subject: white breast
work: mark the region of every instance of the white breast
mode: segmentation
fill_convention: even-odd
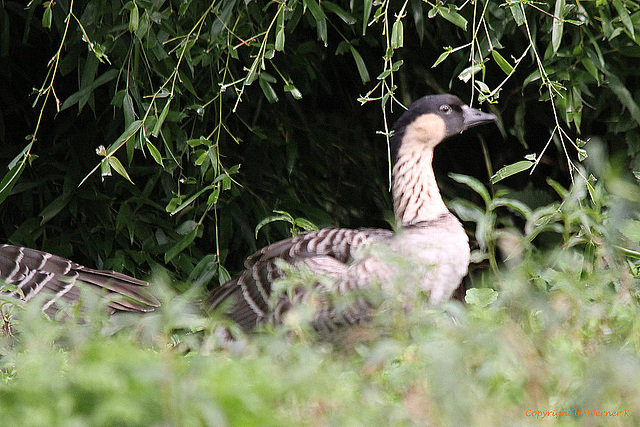
[[[367,255],[382,264],[377,267],[379,271],[385,271],[383,281],[389,281],[402,292],[411,297],[421,290],[428,293],[430,305],[437,305],[449,299],[467,273],[470,256],[470,250],[467,236],[461,224],[452,214],[448,214],[435,221],[400,230],[395,236],[374,250],[374,254]]]

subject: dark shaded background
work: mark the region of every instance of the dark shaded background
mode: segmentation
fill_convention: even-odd
[[[386,138],[375,133],[385,127],[379,101],[362,105],[356,100],[372,87],[383,66],[384,47],[380,24],[373,24],[363,38],[360,21],[351,26],[330,14],[327,46],[317,39],[314,21],[307,12],[287,35],[285,53],[276,53],[272,63],[286,72],[303,94],[300,101],[276,87],[280,101],[270,105],[257,83],[247,86],[238,110],[231,112],[236,100],[233,89],[225,91],[221,114],[212,104],[200,117],[189,107],[194,97],[183,89],[174,102],[185,115],[170,136],[178,142],[212,133],[220,116],[240,143],[223,133],[219,146],[223,166],[242,165],[235,184],[221,195],[215,208],[206,212],[206,197],[173,217],[164,208],[178,191],[192,193],[208,183],[204,179],[191,186],[178,186],[179,179],[199,173],[187,148],[180,152],[179,166],[165,156],[165,169],[160,168],[147,153],[136,152],[131,165],[119,154],[135,185],[116,175],[103,179],[95,172],[80,188],[78,184],[100,160],[95,151],[98,146],[111,144],[124,130],[122,107],[111,103],[115,92],[123,88],[114,81],[95,89],[89,103],[79,112],[77,105],[58,113],[52,98],[46,106],[32,153],[38,156],[25,169],[11,195],[0,206],[0,241],[48,250],[89,265],[127,271],[141,277],[155,265],[163,265],[185,280],[204,255],[220,252],[220,262],[232,273],[240,269],[244,258],[261,245],[290,235],[289,225],[277,222],[262,228],[256,242],[253,228],[276,208],[323,226],[387,226],[391,205],[388,193]],[[482,107],[500,115],[500,125],[467,132],[439,147],[434,166],[446,200],[459,197],[481,204],[479,196],[447,177],[448,172],[468,174],[489,185],[490,171],[522,159],[525,154],[541,152],[555,123],[549,102],[541,102],[546,90],[534,82],[523,88],[523,80],[537,68],[530,53],[503,88],[497,104]],[[42,5],[36,2],[28,9],[16,2],[4,2],[1,9],[0,92],[0,169],[4,175],[7,165],[26,145],[25,137],[34,132],[41,108],[31,105],[47,73],[47,64],[59,46],[67,2],[61,1],[54,8],[53,29],[41,28]],[[393,57],[405,61],[395,78],[398,100],[408,103],[427,93],[450,92],[471,103],[470,85],[456,78],[468,60],[467,49],[452,55],[436,68],[430,68],[444,47],[462,45],[471,35],[441,18],[427,19],[427,5],[413,1],[411,15],[405,18],[404,45]],[[636,139],[622,141],[618,134],[638,127],[615,95],[608,91],[603,73],[603,82],[589,85],[575,79],[585,99],[580,138],[598,134],[629,169],[635,168]],[[548,203],[556,197],[545,181],[550,178],[568,186],[571,177],[563,151],[553,142],[535,172],[519,174],[497,184],[534,207]],[[54,87],[60,103],[78,90],[82,66],[89,53],[77,27],[72,25]],[[519,57],[529,43],[522,28],[496,2],[489,10],[492,22],[508,24],[497,33],[503,58]],[[221,62],[197,65],[190,75],[202,102],[216,94]],[[181,238],[180,227],[186,221],[197,221],[205,214],[197,239],[167,265],[162,258]],[[363,84],[351,54],[335,54],[344,33],[355,40],[373,81]],[[267,24],[273,10],[265,7],[263,19],[256,19],[256,3],[234,5],[234,15],[249,22],[247,31],[256,33]],[[126,16],[109,9],[110,2],[101,2],[105,22],[85,27],[97,39],[108,32],[109,25],[127,25]],[[636,83],[634,59],[607,64],[635,97]],[[113,67],[123,67],[126,51],[114,41],[108,54],[112,64],[99,64],[98,75]],[[539,50],[549,41],[545,17],[531,14],[531,21],[538,29]],[[484,81],[493,88],[506,76],[494,63],[488,62]],[[178,6],[170,2],[140,3],[140,7],[159,8],[172,23]],[[251,61],[256,48],[240,48],[236,74]],[[138,79],[143,95],[154,92],[144,85],[163,81],[161,75],[151,75],[148,81]],[[566,52],[573,52],[579,29],[565,35]],[[577,55],[567,60],[575,66],[566,70],[584,78]],[[402,113],[400,106],[394,105],[390,123]],[[124,31],[117,38],[135,44],[130,34]],[[550,67],[560,68],[553,55],[546,59]],[[563,123],[570,136],[576,137],[575,127]],[[209,18],[213,26],[219,9]],[[352,14],[361,17],[360,4]],[[480,142],[486,143],[487,159]],[[339,2],[346,11],[350,4]],[[525,113],[519,121],[517,110]]]

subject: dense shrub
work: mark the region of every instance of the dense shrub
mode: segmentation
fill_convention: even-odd
[[[598,134],[627,169],[636,170],[638,107],[634,98],[637,6],[632,2],[592,3],[468,2],[457,5],[425,2],[418,0],[344,3],[305,1],[267,2],[63,1],[4,2],[0,14],[1,30],[0,136],[5,173],[0,190],[3,239],[51,250],[88,263],[142,274],[157,262],[190,279],[227,278],[226,269],[237,271],[243,258],[255,247],[254,227],[277,208],[320,225],[381,225],[389,206],[385,134],[404,104],[426,93],[451,90],[466,99],[495,102],[490,108],[501,116],[499,131],[489,132],[481,145],[472,135],[439,150],[438,174],[451,169],[485,180],[504,164],[512,164],[494,179],[537,165],[533,178],[515,177],[506,182],[520,190],[527,182],[549,194],[545,176],[566,184],[585,155],[584,141]],[[289,231],[277,223],[259,232],[258,246]],[[464,191],[450,180],[441,179],[446,195]],[[529,191],[524,197],[547,202]]]

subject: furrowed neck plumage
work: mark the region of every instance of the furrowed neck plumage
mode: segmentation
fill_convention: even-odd
[[[410,226],[420,222],[433,220],[444,214],[449,212],[441,197],[432,166],[434,147],[444,139],[446,130],[444,122],[431,113],[417,118],[405,127],[396,130],[392,142],[395,147],[394,165],[392,171],[393,177],[392,192],[395,216],[402,226]]]

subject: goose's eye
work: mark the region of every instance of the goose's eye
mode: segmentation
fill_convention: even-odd
[[[444,104],[440,106],[439,109],[442,113],[447,114],[451,113],[452,110],[450,106],[446,104]]]

